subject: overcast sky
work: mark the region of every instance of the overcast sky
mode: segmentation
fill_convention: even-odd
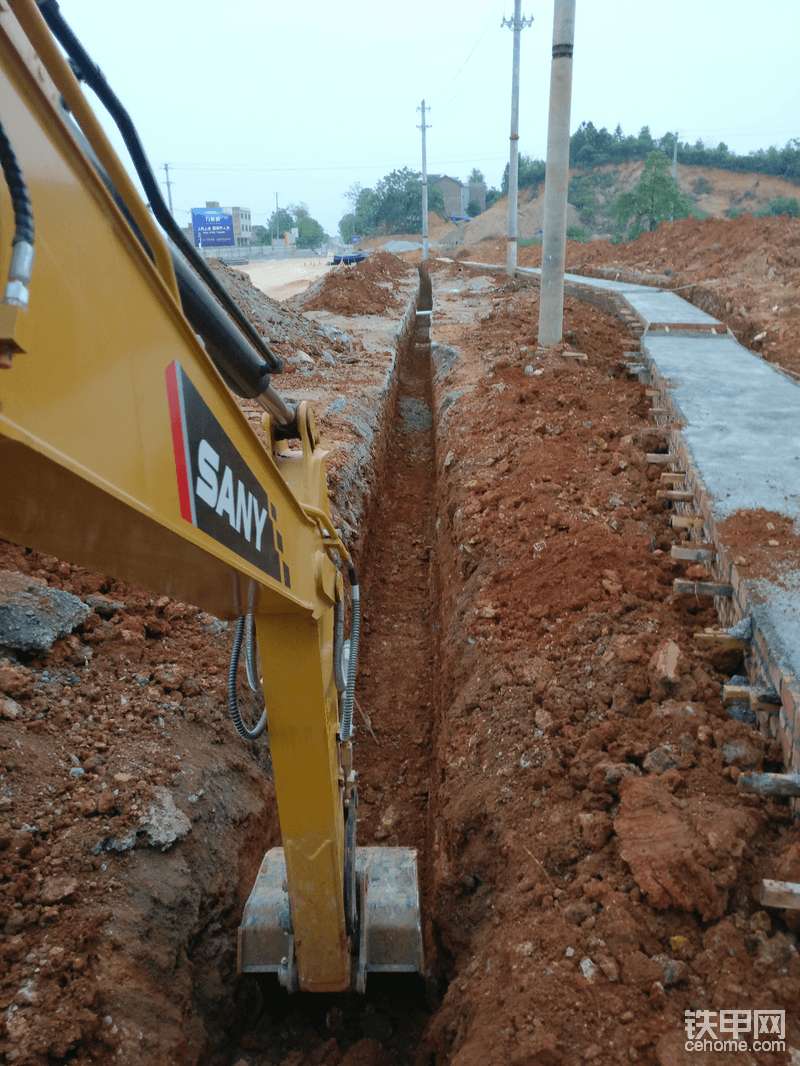
[[[509,155],[512,31],[500,23],[513,14],[513,0],[403,0],[392,4],[363,0],[227,0],[224,4],[207,0],[60,0],[61,11],[131,114],[162,187],[168,162],[176,219],[186,226],[190,209],[212,201],[251,208],[254,224],[265,224],[276,206],[303,202],[331,235],[348,206],[344,194],[354,181],[369,187],[395,168],[421,169],[420,103],[428,105],[428,171],[465,179],[475,165],[498,187]],[[800,7],[798,0],[668,0],[577,0],[571,131],[584,121],[634,134],[647,124],[655,137],[679,129],[682,140],[724,143],[740,154],[800,136],[800,79],[797,72]],[[521,35],[520,152],[545,159],[554,0],[523,0],[522,14],[535,20]]]

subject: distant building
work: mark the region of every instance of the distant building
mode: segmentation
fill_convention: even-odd
[[[234,234],[237,246],[250,246],[252,242],[252,234],[251,213],[250,209],[236,206],[221,209],[227,214],[233,216]]]
[[[486,210],[486,183],[463,183],[458,179],[445,175],[430,175],[428,179],[430,185],[436,185],[441,191],[443,196],[446,214],[452,217],[463,217],[467,215],[467,205],[471,199],[477,199],[481,212]]]
[[[469,183],[468,188],[467,202],[473,199],[477,200],[482,214],[486,209],[486,200],[487,188],[484,181],[479,183]]]
[[[237,246],[250,246],[252,242],[251,209],[237,206],[229,207],[220,207],[219,202],[207,202],[205,206],[207,211],[217,210],[224,216],[232,217],[233,233],[233,243]]]

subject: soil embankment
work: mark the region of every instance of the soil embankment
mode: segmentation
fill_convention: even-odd
[[[787,216],[756,218],[749,214],[733,219],[708,218],[702,221],[691,218],[659,225],[657,231],[644,233],[637,240],[613,245],[606,241],[567,242],[566,268],[574,273],[653,285],[673,291],[725,323],[741,344],[796,375],[800,375],[800,304],[800,221]],[[506,262],[505,241],[495,239],[447,254],[457,259],[502,264]],[[526,267],[541,267],[541,245],[534,245],[518,250],[518,265]]]

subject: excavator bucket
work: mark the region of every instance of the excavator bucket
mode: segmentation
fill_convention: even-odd
[[[364,992],[369,973],[423,973],[423,952],[416,851],[408,848],[368,847],[356,849],[356,926],[352,940],[352,990]],[[240,973],[275,973],[281,985],[291,992],[298,989],[297,973],[285,861],[283,848],[275,848],[267,852],[244,910],[238,938],[238,965]]]

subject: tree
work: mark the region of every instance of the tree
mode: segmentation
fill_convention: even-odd
[[[480,214],[481,210],[479,202],[477,198],[471,198],[467,205],[467,215],[470,217],[474,217]]]
[[[262,240],[259,236],[259,243],[269,243],[273,236],[283,239],[286,232],[294,228],[298,229],[298,236],[296,240],[296,248],[310,248],[319,246],[327,241],[327,235],[318,221],[312,218],[305,202],[298,205],[291,204],[272,213],[266,227],[261,227],[262,231],[266,231],[266,237]]]
[[[271,236],[279,239],[283,239],[285,232],[292,229],[296,224],[295,219],[291,211],[286,208],[280,208],[272,213],[267,223],[266,228]]]
[[[349,212],[339,221],[339,234],[343,244],[351,243],[354,237],[358,235],[356,227],[355,216],[354,212]]]
[[[693,205],[690,197],[681,191],[677,181],[669,174],[670,162],[665,154],[655,150],[647,155],[642,176],[634,190],[624,193],[617,199],[612,209],[620,231],[627,231],[627,239],[632,240],[646,230],[655,230],[661,221],[687,217]]]
[[[800,217],[800,205],[796,197],[789,198],[783,197],[779,197],[772,200],[762,209],[756,212],[756,217],[776,216],[777,215],[786,214],[792,218],[796,218]]]
[[[296,242],[296,248],[313,248],[327,242],[328,238],[320,223],[311,217],[306,204],[300,204],[295,209],[295,224],[298,231],[298,236]]]
[[[420,233],[422,229],[422,174],[404,167],[395,171],[381,179],[373,189],[359,187],[355,203],[355,209],[344,216],[339,225],[343,236],[354,233],[369,236],[380,234],[407,233]],[[443,197],[439,187],[428,185],[428,208],[445,218]],[[356,186],[352,186],[348,194],[349,200]]]
[[[545,161],[532,158],[521,153],[518,158],[518,188],[536,187],[545,179],[546,165]],[[509,192],[509,164],[505,165],[501,187],[502,196]]]
[[[485,183],[485,177],[478,167],[474,167],[467,180],[468,184],[472,183],[476,184]]]

